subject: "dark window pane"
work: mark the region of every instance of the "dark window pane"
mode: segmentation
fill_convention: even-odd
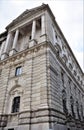
[[[31,40],[31,34],[29,37],[29,40]]]
[[[10,130],[15,130],[13,128],[11,129],[7,129]]]
[[[12,109],[12,113],[19,112],[20,100],[20,96],[16,97],[13,99]]]
[[[62,92],[62,96],[63,108],[64,113],[68,114],[68,111],[66,103],[67,105],[67,99],[66,101],[67,97],[66,92],[64,89]]]
[[[63,87],[64,85],[64,75],[61,71],[61,76]]]
[[[72,96],[71,95],[70,100],[71,108],[72,116],[75,117],[74,108],[74,100]]]
[[[76,101],[76,105],[77,109],[78,118],[81,119],[80,117],[79,110],[79,105],[78,101]]]
[[[17,67],[15,72],[15,76],[21,75],[22,71],[22,67],[20,66],[18,67]]]

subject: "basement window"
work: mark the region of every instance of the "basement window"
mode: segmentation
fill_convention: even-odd
[[[15,72],[15,76],[21,75],[22,73],[22,67],[20,66],[18,67],[17,67]]]
[[[12,109],[12,113],[19,112],[20,102],[20,96],[18,96],[13,99]]]

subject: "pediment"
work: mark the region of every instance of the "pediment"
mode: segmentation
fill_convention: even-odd
[[[42,5],[35,8],[29,9],[30,10],[27,9],[20,15],[9,24],[6,28],[7,29],[8,29],[18,23],[22,21],[20,20],[23,20],[28,17],[38,12],[43,9],[48,7],[48,5],[44,4],[42,4]]]

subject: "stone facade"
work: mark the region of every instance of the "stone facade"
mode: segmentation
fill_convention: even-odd
[[[48,5],[44,4],[40,6],[29,10],[24,11],[21,15],[11,22],[6,28],[6,32],[0,34],[0,92],[0,130],[84,130],[84,75],[65,38],[63,34],[55,20],[53,14]],[[17,101],[16,102],[16,97],[19,97]],[[16,103],[16,106],[13,104]]]

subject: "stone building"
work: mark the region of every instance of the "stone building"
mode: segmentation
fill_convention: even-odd
[[[0,130],[84,130],[84,74],[81,69],[69,45],[57,23],[53,14],[51,10],[48,5],[42,4],[41,6],[28,10],[24,11],[21,15],[14,20],[6,27],[6,31],[0,35]]]

